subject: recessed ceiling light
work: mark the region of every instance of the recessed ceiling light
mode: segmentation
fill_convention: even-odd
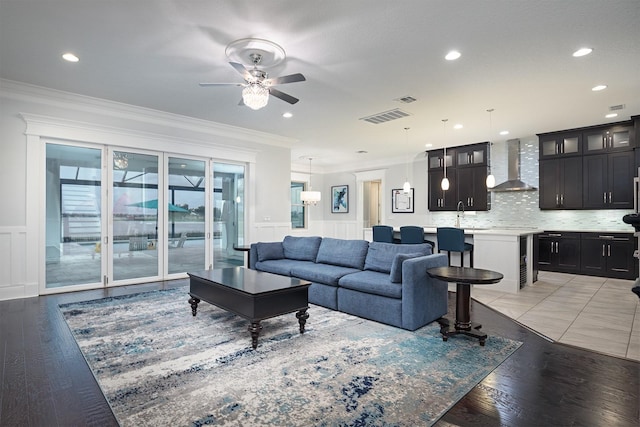
[[[508,130],[504,130],[499,133],[501,135],[508,135],[509,133],[509,131]]]
[[[462,129],[463,127],[463,125],[461,124],[455,124],[453,128],[457,130]]]
[[[62,55],[62,57],[63,59],[69,62],[78,62],[79,60],[79,58],[75,55],[72,53],[66,53]]]
[[[592,53],[593,49],[591,48],[581,48],[576,51],[573,54],[574,57],[580,57],[585,56],[591,53]]]
[[[282,117],[286,118],[290,118],[294,115],[290,112],[286,112],[282,114]]]
[[[605,115],[605,118],[614,118],[618,116],[618,114],[616,113],[610,113]]]
[[[450,51],[445,57],[445,59],[450,61],[455,60],[461,57],[461,53],[457,51],[453,50],[454,51]]]
[[[355,154],[366,154],[369,152],[365,150],[359,150],[355,152],[357,153]]]
[[[434,145],[431,143],[426,143],[425,146],[427,148],[431,147]]]
[[[601,91],[607,88],[607,85],[597,85],[592,88],[592,91]]]

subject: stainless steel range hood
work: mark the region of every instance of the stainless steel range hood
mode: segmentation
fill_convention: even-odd
[[[512,139],[507,141],[508,159],[508,180],[488,190],[496,192],[517,191],[528,191],[537,190],[537,188],[527,184],[520,179],[520,139]]]

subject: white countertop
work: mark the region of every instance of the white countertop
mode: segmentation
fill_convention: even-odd
[[[541,233],[545,230],[534,228],[489,228],[477,227],[479,228],[469,227],[467,228],[463,227],[465,235],[495,235],[518,236],[523,236]],[[426,226],[423,227],[426,234],[436,234],[438,228],[434,226]],[[399,227],[394,227],[394,231],[399,232]]]

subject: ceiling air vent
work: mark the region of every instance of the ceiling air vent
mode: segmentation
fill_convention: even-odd
[[[377,124],[383,123],[397,119],[409,116],[410,114],[402,110],[398,109],[395,109],[387,111],[358,119],[366,121],[370,123]]]
[[[609,108],[610,111],[614,111],[623,110],[625,108],[625,104],[621,104],[617,105],[611,106]]]
[[[411,96],[405,96],[403,97],[402,97],[394,99],[394,101],[395,101],[407,104],[417,101],[417,99]]]

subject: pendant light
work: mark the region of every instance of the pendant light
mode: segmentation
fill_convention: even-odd
[[[300,198],[304,205],[316,205],[321,199],[321,192],[317,191],[312,191],[311,183],[311,162],[313,158],[309,157],[309,190],[305,190],[300,193]]]
[[[488,160],[489,168],[489,173],[486,178],[486,184],[487,188],[492,188],[495,186],[496,182],[494,175],[491,173],[490,160],[491,159],[486,159]],[[489,109],[485,110],[489,113],[489,127],[490,133],[489,144],[492,134],[492,113],[495,109]]]
[[[406,177],[405,181],[403,185],[403,191],[405,194],[409,194],[411,190],[411,187],[408,176],[409,174],[409,154],[407,154],[406,171]],[[406,140],[407,152],[408,152],[409,145],[408,140],[408,132],[410,128],[409,127],[405,127]]]
[[[446,172],[446,165],[447,161],[446,156],[446,144],[445,142],[444,149],[443,161],[444,163],[444,176],[441,182],[441,189],[444,191],[448,190],[450,186],[450,183],[447,177]],[[443,125],[443,136],[447,135],[446,134],[446,123],[449,119],[442,119]]]

